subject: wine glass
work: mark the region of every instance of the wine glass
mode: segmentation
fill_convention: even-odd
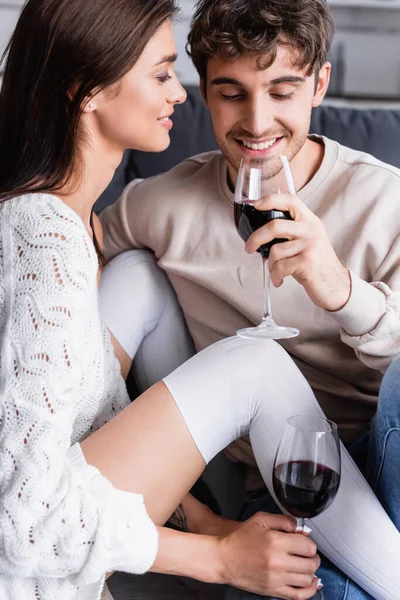
[[[246,242],[254,231],[265,225],[273,219],[285,219],[292,220],[289,212],[276,210],[260,211],[254,207],[254,201],[273,193],[295,193],[294,185],[287,156],[279,156],[283,167],[275,177],[266,179],[263,170],[263,164],[261,159],[246,157],[242,159],[235,188],[234,217],[237,230],[242,239]],[[287,241],[283,239],[275,239],[270,242],[261,246],[258,251],[262,256],[264,288],[264,315],[261,322],[258,326],[239,330],[236,335],[243,338],[260,339],[285,339],[296,337],[299,333],[298,328],[278,326],[272,318],[271,306],[270,275],[268,265],[268,259],[271,248],[274,244]]]
[[[277,499],[285,511],[298,520],[298,525],[304,527],[306,519],[315,517],[328,508],[333,501],[339,489],[341,474],[340,443],[336,424],[322,417],[306,416],[292,416],[287,422],[276,454],[273,471],[273,486]],[[311,600],[323,600],[323,594],[321,590]]]

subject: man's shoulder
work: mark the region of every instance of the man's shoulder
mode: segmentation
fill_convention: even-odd
[[[140,197],[141,199],[152,197],[155,192],[159,198],[160,192],[165,199],[170,193],[174,195],[179,194],[188,195],[193,187],[198,189],[199,179],[202,183],[202,188],[209,182],[215,185],[215,173],[218,172],[222,156],[220,151],[211,151],[190,157],[182,161],[167,172],[145,179],[136,179],[129,183],[125,191],[130,197]]]
[[[381,182],[382,186],[389,182],[400,187],[400,169],[390,164],[384,162],[372,155],[368,153],[353,149],[335,142],[338,149],[338,161],[344,169],[349,169],[354,176],[371,180],[371,177],[376,183]]]

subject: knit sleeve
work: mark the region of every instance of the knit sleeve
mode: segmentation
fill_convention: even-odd
[[[88,347],[92,327],[101,327],[97,316],[96,256],[82,223],[50,211],[40,211],[27,223],[24,216],[7,217],[7,210],[3,208],[0,217],[1,301],[0,399],[0,572],[8,577],[25,578],[67,578],[78,586],[98,581],[111,569],[141,574],[149,569],[156,556],[158,540],[156,528],[147,514],[142,495],[118,491],[96,468],[86,465],[78,445],[70,447],[74,423],[85,408],[85,371],[101,349]]]

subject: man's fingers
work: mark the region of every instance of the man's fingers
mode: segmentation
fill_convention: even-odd
[[[275,219],[267,224],[253,232],[246,244],[246,251],[251,254],[257,251],[261,245],[266,244],[275,239],[281,239],[290,240],[302,238],[307,238],[309,235],[309,227],[307,223],[303,221],[293,221],[282,219]]]
[[[296,196],[289,194],[271,194],[254,203],[255,209],[263,211],[274,210],[288,211],[293,220],[314,219],[315,217],[314,213]]]
[[[299,269],[302,261],[297,254],[296,256],[282,260],[276,262],[273,266],[270,272],[271,281],[274,287],[280,287],[286,277],[295,275],[297,270]]]
[[[282,260],[296,256],[302,252],[306,247],[306,241],[303,239],[295,239],[287,242],[283,242],[276,244],[271,248],[268,262],[270,271],[272,271],[273,267],[278,261]]]

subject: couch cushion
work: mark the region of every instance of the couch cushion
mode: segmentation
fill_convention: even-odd
[[[400,167],[400,145],[399,141],[400,131],[400,110],[343,108],[324,105],[313,111],[311,126],[311,132],[323,135],[351,148],[369,153],[387,163]]]

